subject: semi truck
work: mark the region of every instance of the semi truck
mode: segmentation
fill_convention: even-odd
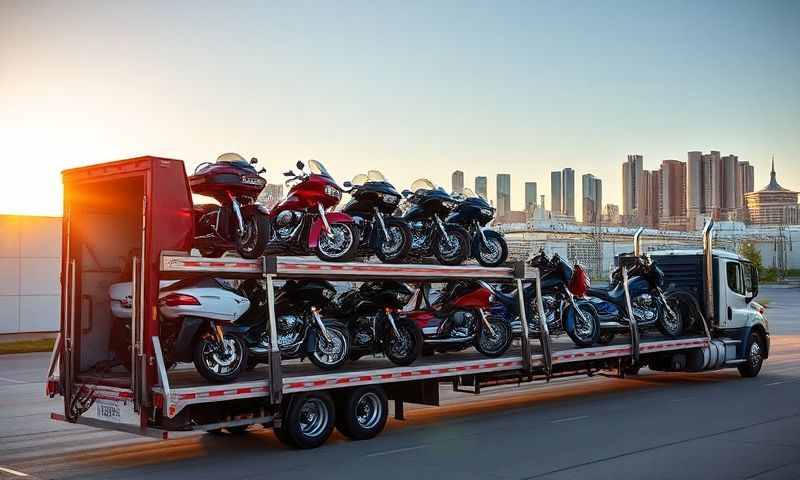
[[[262,280],[270,293],[275,283],[287,279],[320,279],[343,282],[389,279],[417,283],[431,283],[465,279],[514,284],[520,293],[524,282],[534,282],[540,291],[539,271],[520,262],[492,268],[475,265],[383,264],[364,262],[330,263],[308,258],[267,256],[254,259],[232,257],[206,258],[192,254],[192,202],[183,161],[157,157],[140,157],[63,171],[65,215],[62,236],[61,303],[60,329],[47,372],[47,395],[63,398],[63,408],[51,413],[51,419],[166,439],[181,431],[243,432],[253,424],[271,428],[284,445],[309,449],[323,444],[335,428],[350,439],[363,440],[380,434],[393,407],[394,418],[404,419],[404,404],[438,405],[441,385],[476,396],[497,386],[601,373],[613,376],[631,375],[646,365],[652,370],[697,372],[736,367],[745,376],[756,376],[769,353],[769,329],[763,308],[754,301],[758,291],[758,271],[746,260],[734,254],[713,249],[711,222],[703,230],[703,249],[653,252],[653,258],[664,271],[667,288],[686,291],[697,300],[693,326],[676,338],[638,329],[628,302],[629,332],[608,344],[582,348],[549,334],[539,294],[535,307],[540,321],[536,336],[529,330],[523,299],[519,298],[522,331],[512,348],[499,358],[488,358],[472,350],[424,356],[409,366],[396,366],[380,356],[362,358],[334,371],[321,371],[304,361],[281,361],[276,334],[273,295],[268,295],[271,348],[268,365],[244,373],[232,384],[210,384],[193,369],[167,367],[163,356],[157,308],[160,281],[196,277]],[[131,357],[128,369],[108,366],[113,355],[108,346],[113,324],[107,293],[111,283],[132,281]],[[641,254],[641,230],[634,238],[634,253]]]

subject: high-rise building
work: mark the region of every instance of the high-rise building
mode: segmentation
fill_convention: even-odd
[[[636,215],[637,203],[640,196],[640,178],[643,172],[643,156],[638,154],[628,154],[626,163],[623,163],[622,173],[623,179],[623,202],[622,209],[623,216],[630,218]]]
[[[616,226],[617,225],[621,225],[621,219],[619,206],[615,204],[606,204],[604,210],[602,218],[602,223],[606,225]]]
[[[754,191],[754,167],[746,161],[739,162],[738,167],[737,181],[738,185],[737,188],[741,193],[741,202],[740,206],[742,207],[746,206],[744,202],[744,197],[746,194]]]
[[[537,182],[525,182],[525,211],[529,214],[527,215],[532,215],[537,207]]]
[[[704,212],[703,163],[703,154],[699,151],[690,151],[688,154],[686,174],[686,191],[687,199],[686,203],[687,211],[687,215],[692,225],[698,215]]]
[[[663,160],[661,167],[661,198],[659,209],[661,217],[675,217],[679,216],[684,217],[687,215],[686,202],[687,199],[686,186],[687,164],[676,160]]]
[[[463,193],[464,187],[464,171],[457,170],[452,173],[452,192],[458,194]]]
[[[551,174],[551,214],[561,214],[563,210],[562,205],[562,171],[553,171]]]
[[[497,201],[496,205],[498,217],[504,217],[511,211],[510,206],[510,191],[511,179],[510,174],[497,174],[496,179],[496,186],[497,184],[496,195]]]
[[[563,194],[562,205],[562,211],[565,216],[575,218],[575,193],[574,170],[571,168],[566,168],[562,170],[562,190]]]
[[[582,177],[582,209],[583,207],[582,218],[584,224],[596,224],[600,222],[602,213],[602,183],[600,179],[591,174],[584,174]]]
[[[649,227],[657,227],[659,222],[659,205],[661,197],[661,171],[657,170],[651,171],[643,170],[637,181],[637,186],[636,213],[635,220],[639,225]]]
[[[475,193],[480,196],[487,200],[488,200],[487,187],[487,177],[483,176],[477,176],[475,179]]]

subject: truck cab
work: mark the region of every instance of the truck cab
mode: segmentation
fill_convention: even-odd
[[[719,350],[719,361],[710,363],[720,368],[737,365],[743,376],[756,376],[761,367],[761,362],[768,357],[770,344],[769,327],[764,307],[755,301],[758,294],[758,270],[751,262],[735,253],[709,248],[694,250],[670,250],[651,252],[652,260],[664,271],[666,288],[687,291],[698,300],[698,308],[704,318],[709,337]]]

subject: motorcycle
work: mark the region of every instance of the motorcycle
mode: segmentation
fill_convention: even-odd
[[[305,165],[299,160],[295,166],[301,171],[296,174],[290,170],[283,175],[290,178],[286,181],[286,186],[290,187],[287,197],[276,205],[270,212],[270,220],[272,236],[267,246],[268,252],[276,254],[307,255],[313,252],[320,259],[326,261],[349,261],[355,257],[359,244],[359,233],[351,216],[345,213],[331,211],[341,200],[342,190],[322,164],[315,160],[309,160],[309,173],[303,171]]]
[[[408,254],[411,244],[411,232],[407,224],[402,220],[391,215],[399,203],[401,196],[393,186],[377,170],[371,170],[367,175],[360,174],[353,178],[352,182],[345,182],[344,187],[348,188],[352,198],[341,211],[346,214],[352,216],[360,232],[359,252],[368,255],[374,252],[377,257],[384,263],[401,263]]]
[[[352,340],[351,360],[356,360],[364,355],[382,353],[391,361],[397,365],[403,366],[410,365],[420,355],[423,341],[421,333],[414,322],[407,318],[398,318],[397,312],[409,302],[413,293],[409,287],[401,282],[388,280],[364,282],[359,288],[350,290],[340,295],[336,302],[336,317],[342,319],[348,326]]]
[[[308,357],[318,368],[331,371],[346,362],[350,355],[351,339],[347,326],[339,322],[328,318],[322,319],[322,312],[329,307],[336,294],[334,286],[328,281],[307,281],[287,280],[284,285],[275,290],[275,309],[278,345],[282,358],[288,359]],[[268,363],[271,346],[269,326],[269,310],[266,290],[258,280],[246,280],[238,289],[250,299],[251,307],[234,325],[235,330],[241,334],[246,342],[249,356],[248,370],[254,368],[259,363]]]
[[[508,256],[508,246],[502,234],[485,226],[492,221],[495,211],[484,198],[477,195],[469,188],[465,188],[457,205],[445,220],[446,224],[455,224],[463,226],[469,233],[472,249],[471,256],[477,259],[480,264],[487,267],[495,267],[504,263]]]
[[[528,261],[529,265],[539,269],[541,286],[543,310],[548,331],[551,335],[567,334],[577,347],[590,347],[598,340],[600,325],[596,317],[580,300],[589,285],[589,277],[580,265],[571,266],[556,253],[549,260],[543,250]],[[519,301],[516,290],[504,291],[497,289],[494,293],[495,302],[491,310],[492,314],[506,318],[513,325],[515,333],[521,332],[521,325],[519,315]],[[523,286],[523,297],[530,336],[537,336],[541,333],[540,316],[536,303],[536,287],[534,282],[526,282]]]
[[[259,175],[266,170],[256,171],[254,166],[258,161],[254,158],[249,162],[236,153],[227,153],[218,157],[216,163],[208,162],[200,164],[188,179],[192,193],[213,198],[219,204],[201,204],[193,206],[193,214],[195,229],[194,246],[206,257],[219,257],[229,250],[235,250],[244,258],[256,258],[262,255],[269,237],[268,209],[263,205],[257,203],[256,199],[266,184],[266,180]]]
[[[649,256],[622,255],[619,267],[612,272],[609,289],[588,288],[585,303],[589,306],[586,310],[596,317],[601,324],[616,324],[617,329],[610,329],[608,333],[601,338],[601,343],[608,343],[613,339],[615,331],[626,331],[629,327],[628,311],[622,272],[622,268],[628,268],[628,280],[627,285],[630,296],[631,308],[639,328],[655,327],[663,334],[674,338],[680,336],[688,326],[686,321],[687,303],[691,308],[692,300],[685,298],[686,293],[666,294],[662,289],[664,282],[664,275],[660,268],[654,264]]]
[[[167,369],[179,362],[192,362],[203,377],[214,383],[226,383],[234,381],[247,365],[248,353],[244,340],[232,327],[234,322],[248,310],[250,302],[222,281],[211,278],[203,278],[166,282],[161,282],[157,307],[160,323],[159,336]],[[113,322],[110,338],[111,348],[116,358],[126,369],[131,370],[131,355],[132,283],[127,281],[110,285],[109,292]]]
[[[412,320],[422,332],[423,345],[427,351],[457,351],[473,346],[481,353],[489,357],[497,357],[503,355],[512,343],[512,327],[503,317],[486,315],[492,303],[492,291],[484,282],[466,281],[454,281],[446,284],[439,296],[433,303],[429,302],[429,285],[422,286],[415,310],[403,313],[400,317]]]
[[[470,257],[470,242],[468,232],[460,225],[450,224],[443,221],[456,206],[457,202],[440,187],[436,187],[433,183],[426,179],[419,179],[411,184],[411,190],[404,190],[402,195],[406,198],[407,206],[401,217],[409,226],[411,230],[411,255],[418,257],[426,257],[432,253],[442,265],[459,265]]]

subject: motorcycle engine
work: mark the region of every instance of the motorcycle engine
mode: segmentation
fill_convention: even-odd
[[[554,296],[544,295],[542,298],[542,303],[545,315],[545,322],[552,328],[558,309],[558,303]],[[537,329],[539,328],[539,314],[538,307],[535,301],[532,306],[533,314],[529,323]]]
[[[286,210],[278,214],[275,220],[275,229],[276,235],[279,239],[284,240],[289,238],[294,230],[302,219],[302,212]]]
[[[304,322],[302,318],[296,315],[279,315],[276,323],[278,331],[278,341],[280,348],[286,348],[296,343],[301,339],[302,329]]]
[[[355,330],[352,339],[353,345],[363,347],[369,345],[373,340],[374,335],[373,334],[376,317],[374,316],[367,317],[363,317],[359,318],[355,326]]]
[[[449,318],[451,331],[450,334],[453,338],[463,338],[471,336],[475,333],[476,315],[470,311],[459,310],[453,313]]]
[[[420,250],[424,248],[426,243],[428,239],[428,230],[426,226],[425,222],[418,221],[409,223],[409,225],[411,232],[411,250]]]
[[[649,294],[644,294],[634,298],[631,305],[635,316],[639,319],[646,321],[653,321],[656,319],[658,312],[658,306],[655,297]]]

